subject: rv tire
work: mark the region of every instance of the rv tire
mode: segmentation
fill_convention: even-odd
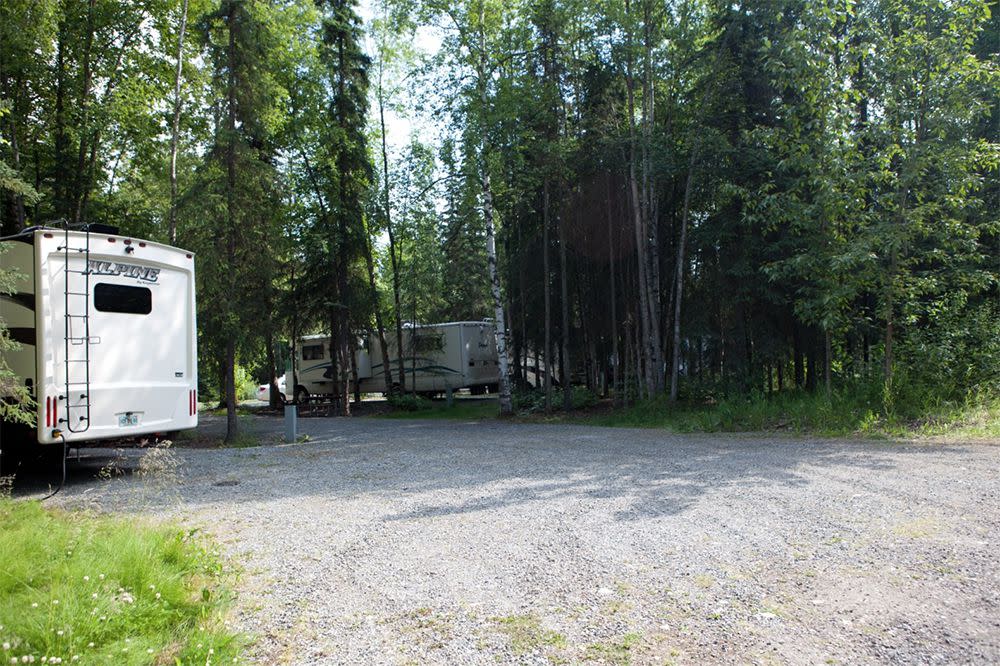
[[[300,386],[296,387],[294,396],[296,404],[307,404],[309,401],[309,393],[304,386]]]

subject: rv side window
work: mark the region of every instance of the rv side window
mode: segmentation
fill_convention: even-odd
[[[302,360],[323,360],[323,345],[307,345],[302,347]]]
[[[106,283],[97,283],[94,288],[94,306],[98,311],[147,315],[151,312],[151,290],[147,288]]]

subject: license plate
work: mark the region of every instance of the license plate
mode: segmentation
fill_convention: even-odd
[[[139,425],[139,414],[124,414],[119,416],[119,426],[122,427],[136,426]]]

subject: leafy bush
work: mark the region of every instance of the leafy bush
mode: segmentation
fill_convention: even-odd
[[[390,406],[397,410],[411,412],[429,409],[433,406],[432,401],[421,396],[408,393],[390,395],[387,400]]]
[[[515,391],[513,395],[514,407],[517,412],[528,414],[544,412],[545,400],[545,390],[534,389],[528,390]],[[575,386],[571,388],[572,394],[572,409],[581,409],[589,407],[597,403],[599,397],[584,387]],[[563,405],[563,389],[554,389],[552,399],[552,410],[561,410]]]

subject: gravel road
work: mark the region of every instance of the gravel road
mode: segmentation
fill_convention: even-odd
[[[92,478],[106,458],[86,458],[55,502],[177,520],[209,530],[242,571],[234,623],[256,640],[250,656],[259,663],[325,664],[818,663],[1000,663],[1000,445],[889,444],[747,436],[683,436],[654,431],[573,426],[362,419],[307,419],[300,422],[310,442],[277,446],[280,420],[253,416],[245,423],[262,434],[266,447],[220,450],[175,448],[170,454],[127,452],[122,466],[145,471],[111,480]],[[202,429],[219,428],[219,420],[208,417]]]

